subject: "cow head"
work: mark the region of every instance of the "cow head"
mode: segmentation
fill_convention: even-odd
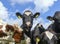
[[[56,27],[60,29],[60,11],[56,11],[53,17],[49,16],[46,18],[49,19],[51,22],[53,20]]]
[[[17,12],[16,15],[18,18],[22,18],[24,27],[32,27],[33,22],[33,18],[36,18],[41,14],[38,12],[33,15],[31,11],[27,10],[23,13],[23,15],[20,14],[22,13]]]

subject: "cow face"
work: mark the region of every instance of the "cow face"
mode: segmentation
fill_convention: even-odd
[[[25,11],[23,15],[23,23],[24,25],[29,27],[32,26],[33,15],[32,17],[33,14],[29,11]]]
[[[53,20],[55,25],[59,30],[60,28],[60,11],[56,11],[53,17],[49,16],[46,18],[49,19],[51,22]]]
[[[40,13],[37,12],[37,13],[33,15],[31,11],[28,10],[24,12],[22,16],[18,11],[16,14],[18,17],[18,18],[22,18],[24,27],[31,27],[33,23],[33,18],[37,18],[38,17]]]

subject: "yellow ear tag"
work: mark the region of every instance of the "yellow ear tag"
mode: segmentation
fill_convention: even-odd
[[[22,17],[18,16],[19,19]]]
[[[38,15],[38,13],[36,16],[37,19]]]
[[[41,41],[40,40],[37,36],[36,41],[37,42]]]

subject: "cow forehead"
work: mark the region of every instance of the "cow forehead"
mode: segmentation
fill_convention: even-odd
[[[24,14],[28,16],[32,13],[30,12],[25,12]]]
[[[49,39],[50,40],[53,38],[54,34],[48,31],[45,32],[46,35]]]

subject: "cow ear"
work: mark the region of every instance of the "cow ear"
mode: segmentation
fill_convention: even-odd
[[[17,12],[16,11],[16,15],[19,19],[23,17],[22,16],[21,13]]]
[[[53,17],[49,16],[46,18],[51,21],[54,20]]]
[[[34,14],[33,17],[36,18],[41,14],[38,12]]]

